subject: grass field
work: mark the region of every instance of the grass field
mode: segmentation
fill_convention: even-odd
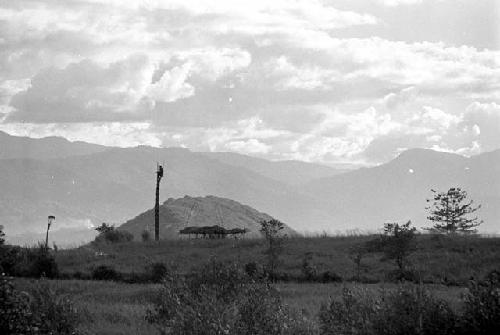
[[[152,307],[161,287],[161,284],[82,280],[75,279],[77,273],[80,278],[91,278],[92,269],[100,265],[112,266],[125,278],[134,274],[144,274],[151,263],[160,262],[169,265],[170,269],[181,275],[200,267],[215,258],[220,262],[235,262],[242,266],[249,262],[265,263],[265,241],[257,239],[228,240],[179,240],[141,243],[135,242],[112,244],[91,244],[77,248],[53,252],[62,277],[71,279],[47,280],[48,285],[59,294],[69,297],[75,304],[81,319],[79,330],[84,334],[158,334],[158,330],[145,320],[147,310]],[[340,299],[344,287],[357,288],[370,295],[374,295],[393,290],[402,284],[389,281],[387,275],[396,269],[394,262],[383,260],[380,253],[367,253],[361,261],[364,283],[352,281],[356,271],[350,250],[354,247],[374,238],[374,236],[345,236],[340,237],[292,238],[286,240],[279,272],[289,275],[290,280],[275,284],[284,303],[294,310],[299,312],[316,327],[319,325],[318,314],[320,307],[331,299]],[[490,271],[500,268],[500,238],[483,238],[476,236],[441,236],[419,235],[416,241],[417,248],[410,258],[411,269],[418,274],[419,283],[406,285],[423,285],[437,297],[446,300],[452,309],[459,311],[463,305],[460,297],[467,290],[466,285],[471,278],[481,278]],[[335,272],[344,280],[340,283],[318,283],[301,281],[303,260],[306,254],[310,255],[310,260],[319,273],[326,271]],[[14,283],[19,290],[30,291],[36,287],[34,279],[15,278]]]
[[[48,280],[50,287],[59,293],[71,297],[81,315],[82,322],[78,328],[86,334],[108,334],[112,335],[125,334],[158,334],[157,330],[144,319],[147,310],[151,305],[160,287],[160,284],[128,284],[103,281],[63,280]],[[276,285],[284,302],[293,309],[303,311],[305,315],[314,321],[322,303],[326,303],[331,299],[338,299],[344,286],[351,287],[355,286],[375,294],[383,290],[393,290],[398,284],[307,284],[290,283]],[[438,285],[426,285],[436,296],[446,299],[454,308],[459,308],[460,298],[465,289],[457,287],[449,287]],[[33,286],[34,280],[22,279],[16,279],[15,284],[16,288],[27,291]]]
[[[56,258],[60,271],[67,274],[76,273],[89,274],[93,268],[99,265],[110,265],[121,273],[127,274],[144,272],[146,267],[155,262],[162,262],[168,264],[179,272],[184,273],[205,263],[214,257],[221,261],[234,261],[244,264],[250,262],[264,263],[265,241],[257,239],[235,240],[199,240],[179,240],[141,243],[137,242],[118,244],[89,245],[78,248],[57,251]],[[473,277],[478,279],[494,269],[498,269],[500,262],[500,238],[484,238],[473,236],[458,236],[452,237],[423,235],[417,237],[417,249],[410,257],[411,268],[423,282],[439,284],[464,285]],[[356,268],[349,251],[353,247],[373,238],[373,236],[347,236],[341,237],[292,238],[286,241],[282,257],[280,271],[297,278],[301,273],[302,263],[306,253],[310,253],[312,262],[319,272],[330,271],[337,273],[346,281],[355,276]],[[381,254],[369,253],[364,256],[361,263],[362,276],[369,282],[382,282],[387,280],[387,274],[396,268],[393,262],[381,260]]]

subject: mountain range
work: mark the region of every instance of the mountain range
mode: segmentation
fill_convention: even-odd
[[[456,185],[467,190],[471,199],[483,207],[477,214],[485,221],[480,230],[484,232],[500,232],[500,150],[469,157],[423,149],[406,150],[393,160],[378,166],[353,170],[337,169],[322,165],[293,161],[273,162],[258,158],[230,153],[200,153],[181,148],[155,148],[144,146],[129,148],[106,147],[82,142],[71,142],[61,138],[32,139],[0,133],[0,221],[11,241],[15,241],[15,235],[23,233],[41,233],[46,227],[47,215],[56,215],[56,222],[53,229],[80,229],[97,225],[103,222],[119,225],[152,208],[154,204],[155,170],[157,162],[165,162],[165,176],[161,184],[161,203],[170,198],[195,197],[212,195],[233,200],[252,207],[284,222],[297,231],[343,231],[356,229],[373,231],[381,227],[384,222],[412,220],[417,227],[428,225],[426,221],[426,199],[432,196],[430,189],[445,190]]]

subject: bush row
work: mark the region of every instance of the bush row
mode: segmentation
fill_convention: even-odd
[[[8,335],[13,334],[34,335],[43,334],[60,335],[77,334],[76,327],[80,320],[80,316],[73,304],[71,300],[64,296],[58,294],[49,287],[48,283],[43,281],[36,283],[30,288],[30,292],[24,292],[16,290],[7,276],[0,275],[0,334]]]
[[[57,264],[54,257],[49,249],[42,245],[32,248],[23,248],[16,246],[4,246],[0,246],[0,273],[4,273],[11,276],[41,278],[39,277],[56,278],[59,276],[59,272]]]
[[[387,335],[397,335],[401,334],[410,335],[456,334],[461,335],[472,334],[496,334],[500,326],[500,272],[493,271],[484,281],[471,283],[464,299],[464,305],[459,313],[455,312],[446,301],[436,298],[422,286],[415,286],[401,285],[398,290],[391,292],[383,292],[381,296],[375,297],[367,291],[344,289],[340,301],[334,300],[322,307],[319,316],[321,335],[334,334]]]
[[[251,277],[236,264],[225,265],[217,262],[213,262],[187,276],[168,275],[162,285],[162,290],[153,306],[148,312],[146,319],[157,326],[162,334],[268,334],[272,335],[299,334],[381,335],[482,334],[495,334],[500,326],[500,272],[492,272],[484,281],[471,283],[459,312],[453,310],[447,302],[434,296],[421,285],[402,284],[397,290],[384,292],[378,294],[362,289],[344,289],[340,300],[334,300],[322,306],[317,318],[311,318],[299,312],[290,310],[282,301],[276,289],[264,278]]]
[[[149,310],[146,319],[157,326],[162,334],[225,334],[258,335],[313,334],[314,324],[301,315],[290,310],[283,304],[277,291],[264,280],[257,280],[249,276],[238,266],[234,264],[225,265],[218,262],[211,262],[198,271],[193,272],[186,276],[180,277],[175,275],[167,276],[163,283],[161,292],[156,301],[153,308]]]

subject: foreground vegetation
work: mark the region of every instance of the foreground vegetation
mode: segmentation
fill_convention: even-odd
[[[500,297],[498,273],[494,272],[484,280],[470,283],[467,288],[449,287],[441,285],[397,284],[374,284],[336,283],[330,284],[308,283],[271,284],[249,278],[240,266],[233,264],[224,265],[216,262],[197,270],[184,279],[167,276],[163,284],[130,284],[105,281],[16,279],[10,293],[2,289],[0,293],[4,297],[16,290],[18,296],[38,296],[44,291],[44,309],[36,309],[41,300],[34,299],[33,310],[45,316],[45,323],[52,326],[52,334],[195,334],[422,334],[493,334],[500,325]],[[73,332],[58,331],[54,320],[67,320]],[[19,332],[25,334],[49,334],[37,328],[37,332]],[[10,311],[26,311],[11,305]],[[0,314],[6,307],[0,303]],[[16,332],[2,332],[2,334],[16,334]]]
[[[280,223],[269,221],[264,239],[234,240],[192,240],[131,242],[129,238],[122,239],[118,230],[112,230],[112,236],[102,235],[94,243],[71,250],[52,250],[43,244],[31,249],[0,245],[0,269],[13,279],[3,276],[0,288],[0,334],[268,334],[272,335],[301,334],[492,334],[500,325],[500,281],[498,269],[500,262],[500,239],[466,235],[417,235],[409,222],[405,224],[386,224],[383,235],[303,238],[285,238],[279,235]]]

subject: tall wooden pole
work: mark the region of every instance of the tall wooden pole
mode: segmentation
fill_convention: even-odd
[[[157,167],[156,177],[157,175],[156,184],[156,188],[155,209],[155,241],[159,241],[159,188],[161,179],[163,176],[163,168],[160,164]]]
[[[45,247],[47,251],[48,249],[48,242],[49,232],[51,225],[54,221],[55,220],[55,216],[51,215],[49,216],[48,217],[48,222],[47,227],[46,236]]]

